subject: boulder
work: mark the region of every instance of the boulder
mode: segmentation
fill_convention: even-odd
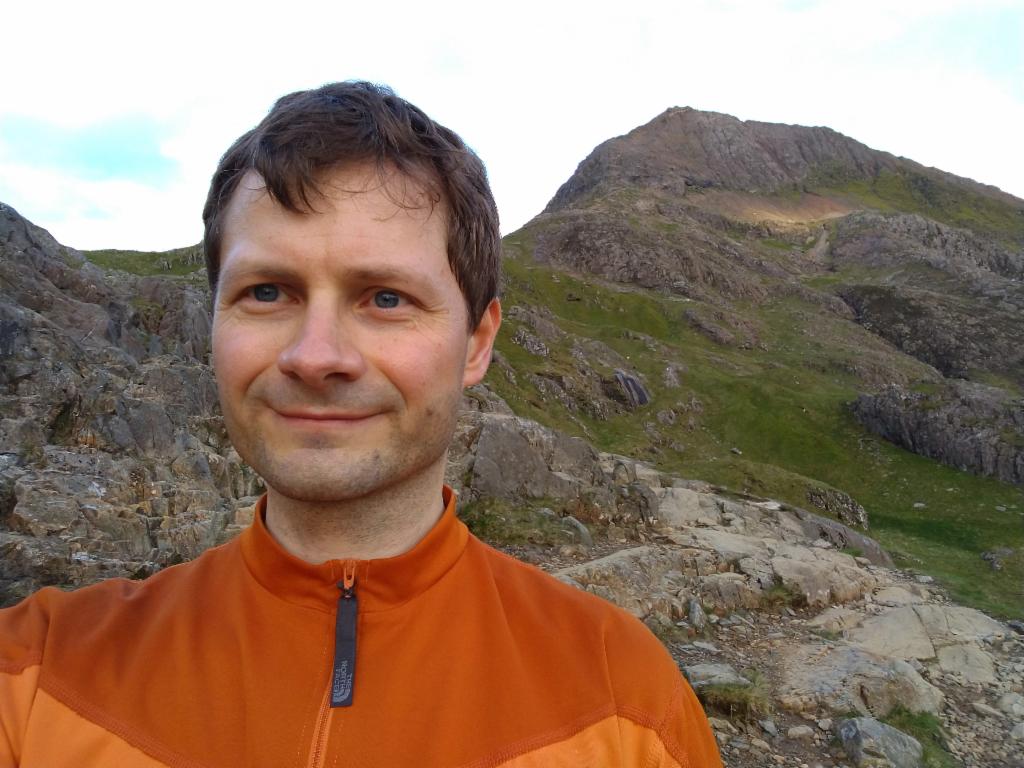
[[[731,665],[727,664],[708,663],[685,666],[683,671],[693,689],[698,692],[702,689],[711,686],[733,685],[744,687],[752,687],[752,682],[738,673]]]
[[[976,644],[969,643],[945,646],[937,648],[937,657],[940,669],[945,673],[958,674],[965,682],[989,684],[996,681],[995,665],[992,656]]]
[[[852,558],[843,554],[807,547],[798,548],[786,545],[784,549],[780,546],[775,552],[786,551],[787,557],[777,556],[770,559],[771,566],[779,581],[801,594],[809,606],[825,606],[832,602],[842,603],[857,599],[878,585],[876,578],[856,565]]]
[[[930,659],[935,657],[935,649],[930,636],[913,606],[894,609],[879,615],[866,618],[859,626],[849,632],[848,639],[851,643],[867,651],[877,654],[902,659]]]
[[[779,652],[779,679],[776,694],[783,707],[798,712],[815,712],[823,708],[838,715],[852,711],[883,717],[900,705],[911,711],[938,713],[944,700],[943,693],[923,679],[917,671],[905,661],[884,657],[841,642],[834,647],[803,645],[781,648]]]
[[[605,598],[643,620],[655,612],[665,617],[685,615],[686,606],[679,593],[686,584],[681,570],[683,563],[679,553],[666,547],[642,546],[622,550],[588,562],[556,571],[553,575],[566,583],[586,590]]]
[[[675,527],[693,526],[699,518],[706,516],[706,512],[700,504],[700,495],[694,491],[688,489],[671,487],[673,488],[655,488],[654,491],[659,500],[658,511],[658,518],[664,524]]]
[[[857,626],[864,620],[864,613],[840,606],[832,606],[808,621],[807,625],[812,628],[832,633],[841,633]]]
[[[738,609],[754,609],[762,607],[764,597],[763,592],[748,580],[743,574],[728,572],[722,573],[713,573],[700,579],[700,595],[705,605],[712,609],[722,611],[732,611]]]
[[[847,719],[839,724],[837,734],[844,751],[858,768],[920,768],[924,749],[917,740],[905,733],[869,717]]]
[[[543,427],[535,422],[503,414],[478,412],[464,415],[465,425],[461,428],[473,434],[466,442],[460,441],[458,452],[472,454],[464,463],[469,464],[469,487],[472,495],[513,500],[521,498],[546,498],[567,499],[576,498],[589,487],[603,482],[603,476],[596,452],[583,441]]]
[[[1001,696],[997,702],[997,707],[1008,716],[1014,719],[1020,719],[1024,718],[1024,696],[1016,692],[1006,692]]]
[[[690,535],[693,542],[702,548],[711,550],[718,554],[724,561],[735,563],[745,557],[765,557],[768,553],[765,542],[761,539],[720,530],[703,528],[690,530]]]

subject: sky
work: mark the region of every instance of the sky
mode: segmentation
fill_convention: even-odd
[[[485,161],[506,234],[536,215],[596,145],[647,122],[671,106],[690,106],[752,120],[831,127],[870,146],[1024,195],[1024,0],[697,0],[459,2],[222,2],[151,4],[132,2],[41,2],[5,7],[0,86],[0,199],[71,247],[161,250],[197,243],[202,237],[201,209],[216,160],[236,137],[256,124],[280,95],[336,80],[363,79],[385,84],[461,135]]]

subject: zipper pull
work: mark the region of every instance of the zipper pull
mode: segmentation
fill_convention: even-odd
[[[331,692],[331,708],[351,706],[353,690],[356,654],[356,633],[358,606],[355,591],[355,575],[356,567],[354,561],[346,561],[344,565],[343,580],[337,583],[342,595],[339,598],[336,617],[335,648]]]

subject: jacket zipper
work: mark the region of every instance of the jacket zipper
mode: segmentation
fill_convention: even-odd
[[[333,710],[329,707],[330,698],[330,690],[326,690],[318,714],[307,768],[320,768],[325,753],[326,739]]]
[[[346,561],[344,565],[343,578],[338,584],[341,594],[338,601],[335,634],[335,650],[331,689],[331,708],[351,706],[352,702],[356,656],[356,633],[358,606],[355,590],[355,561]]]
[[[319,768],[326,753],[327,738],[334,708],[352,705],[355,666],[357,610],[358,606],[355,592],[356,561],[345,561],[343,568],[343,579],[337,584],[341,592],[338,603],[335,630],[335,651],[330,682],[319,710],[308,764],[309,768]]]

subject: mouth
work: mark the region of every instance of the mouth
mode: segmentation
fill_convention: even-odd
[[[372,411],[360,412],[307,410],[303,409],[276,409],[272,411],[278,416],[290,424],[297,425],[324,426],[331,426],[336,425],[340,426],[361,424],[380,414]]]

